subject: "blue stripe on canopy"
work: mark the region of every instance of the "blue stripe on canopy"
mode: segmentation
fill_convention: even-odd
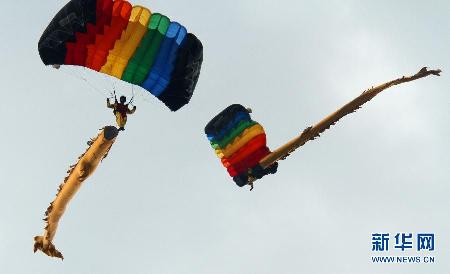
[[[161,44],[159,51],[154,64],[147,78],[142,85],[142,87],[148,90],[157,97],[162,94],[169,84],[174,68],[178,50],[187,34],[186,28],[176,22],[172,22],[169,27],[165,37]]]
[[[214,135],[207,135],[208,140],[210,141],[215,140],[219,140],[223,138],[226,134],[240,123],[241,121],[246,120],[251,120],[250,116],[248,112],[239,112],[235,114],[232,121],[230,121],[227,125],[222,128],[218,134]]]

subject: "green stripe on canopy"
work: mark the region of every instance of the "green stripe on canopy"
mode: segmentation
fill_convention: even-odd
[[[257,122],[250,120],[242,120],[238,125],[238,126],[233,129],[230,133],[220,140],[213,140],[210,142],[212,147],[215,149],[220,148],[224,148],[238,136],[246,129],[256,124],[257,124]]]
[[[169,17],[156,13],[151,16],[148,27],[149,29],[142,39],[140,44],[133,56],[130,60],[122,76],[122,80],[126,81],[133,84],[140,85],[144,82],[155,60],[159,50],[160,45],[166,33],[170,23]]]

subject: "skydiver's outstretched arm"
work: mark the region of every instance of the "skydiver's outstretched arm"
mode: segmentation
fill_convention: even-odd
[[[127,109],[127,114],[133,114],[136,110],[136,106],[135,106],[130,110],[131,109]]]
[[[107,107],[110,108],[114,109],[115,108],[115,104],[111,104],[110,102],[110,98],[107,98]]]

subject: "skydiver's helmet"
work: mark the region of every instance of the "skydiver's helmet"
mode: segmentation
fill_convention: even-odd
[[[126,97],[125,96],[121,96],[119,100],[120,100],[120,103],[124,104],[126,101]]]

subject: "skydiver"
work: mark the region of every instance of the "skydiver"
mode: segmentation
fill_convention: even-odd
[[[126,98],[125,96],[121,96],[119,100],[121,102],[118,102],[116,97],[114,98],[115,100],[114,104],[110,104],[110,98],[107,99],[107,107],[113,109],[113,112],[116,118],[116,122],[119,127],[119,131],[121,131],[125,130],[124,126],[126,125],[127,119],[127,115],[129,114],[133,114],[136,110],[136,106],[135,106],[130,110],[128,106],[129,104],[128,102],[126,105]]]

